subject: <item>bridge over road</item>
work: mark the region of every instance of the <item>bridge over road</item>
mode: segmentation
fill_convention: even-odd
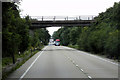
[[[56,27],[65,26],[69,27],[76,26],[83,26],[81,27],[85,26],[89,26],[94,22],[96,21],[93,20],[68,20],[64,21],[33,21],[31,26],[29,27],[32,29],[39,28],[52,27]]]
[[[58,27],[65,26],[69,27],[78,26],[83,26],[81,27],[85,26],[89,26],[93,23],[95,22],[93,16],[85,18],[86,17],[82,18],[80,16],[76,17],[60,17],[56,16],[50,17],[46,17],[46,18],[42,16],[43,17],[39,17],[33,18],[35,20],[32,20],[32,25],[31,23],[30,29],[42,28],[51,27]]]

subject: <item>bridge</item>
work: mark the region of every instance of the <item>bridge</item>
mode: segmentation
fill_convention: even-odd
[[[33,17],[35,18],[32,17],[33,20],[30,22],[32,22],[30,28],[31,29],[41,28],[52,27],[63,27],[61,26],[68,27],[79,26],[84,27],[85,26],[89,26],[93,23],[95,22],[94,19],[93,15],[92,17],[88,17],[85,19],[86,18],[82,19],[81,16],[75,17],[67,17],[69,16],[65,17],[61,17],[63,18],[57,16],[56,18],[56,16],[50,17],[46,17],[40,16],[42,17]]]

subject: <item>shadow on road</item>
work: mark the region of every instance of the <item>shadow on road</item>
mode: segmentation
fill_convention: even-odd
[[[77,50],[67,49],[48,49],[44,50],[41,51],[75,51]]]

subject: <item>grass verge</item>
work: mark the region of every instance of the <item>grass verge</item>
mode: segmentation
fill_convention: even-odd
[[[98,56],[100,56],[104,58],[108,58],[108,56],[104,54],[99,53],[99,54],[91,53],[91,54],[93,54]],[[81,50],[79,49],[78,45],[68,45],[67,47],[75,48],[74,49]],[[119,59],[113,58],[112,59],[110,58],[109,59],[111,59],[112,61],[114,61],[114,62],[120,62],[120,58]],[[86,51],[85,51],[86,52]],[[90,52],[89,53],[90,53]]]
[[[8,57],[7,58],[4,58],[2,59],[2,67],[8,67],[9,68],[10,65],[13,66],[9,71],[6,71],[4,72],[2,71],[2,80],[5,80],[7,78],[8,75],[20,67],[20,66],[22,66],[27,60],[30,59],[32,56],[35,55],[37,52],[39,52],[43,47],[41,49],[38,49],[36,50],[31,53],[31,51],[30,50],[26,51],[22,54],[20,55],[15,54],[15,60],[16,60],[16,63],[15,64],[12,64],[12,58]],[[23,59],[21,61],[17,62],[17,59]],[[12,64],[12,65],[11,64]]]
[[[75,49],[79,49],[78,46],[79,45],[68,45],[68,47],[75,48]]]

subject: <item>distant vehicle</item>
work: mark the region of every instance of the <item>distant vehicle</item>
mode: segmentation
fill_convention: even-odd
[[[55,44],[55,46],[60,46],[60,39],[56,39]]]

